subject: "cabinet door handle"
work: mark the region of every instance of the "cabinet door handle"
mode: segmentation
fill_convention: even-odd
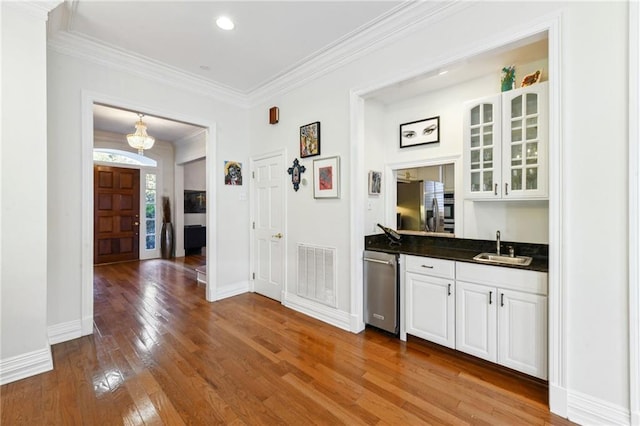
[[[505,306],[504,305],[504,293],[501,293],[501,307]]]
[[[497,192],[498,185],[497,182],[494,186],[494,195],[498,195]]]
[[[451,284],[448,284],[448,296],[452,295],[451,294]]]
[[[425,264],[421,265],[423,268],[432,269],[435,267],[428,265],[423,265]]]
[[[508,183],[505,183],[505,195],[508,195]]]
[[[492,302],[492,291],[490,291],[489,294],[489,303],[491,306]]]

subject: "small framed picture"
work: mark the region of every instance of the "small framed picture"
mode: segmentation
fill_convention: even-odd
[[[381,172],[377,171],[369,171],[368,187],[368,191],[369,195],[380,195],[381,191]]]
[[[439,123],[439,116],[406,123],[400,125],[400,148],[404,148],[419,145],[435,143],[439,143],[439,132],[440,128]]]
[[[224,161],[224,179],[225,185],[242,185],[242,163],[234,161]]]
[[[314,160],[313,164],[314,176],[314,198],[339,198],[340,168],[339,156],[325,158]]]
[[[300,127],[300,157],[303,158],[320,155],[320,143],[321,139],[320,126],[320,122],[315,122]]]

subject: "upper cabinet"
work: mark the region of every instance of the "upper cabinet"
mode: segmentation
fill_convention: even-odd
[[[545,82],[464,103],[464,179],[465,197],[473,200],[492,199],[548,199],[548,163],[547,159],[548,137],[548,99],[547,88],[548,84]]]

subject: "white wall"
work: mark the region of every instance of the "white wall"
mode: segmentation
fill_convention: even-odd
[[[226,157],[247,158],[247,136],[244,111],[204,96],[175,88],[168,82],[159,82],[103,65],[67,55],[50,48],[48,52],[48,147],[48,193],[51,201],[48,211],[49,223],[48,230],[49,322],[49,326],[81,320],[88,322],[91,318],[81,318],[82,288],[86,285],[81,276],[84,250],[92,250],[82,245],[83,198],[82,125],[82,97],[86,93],[109,99],[121,100],[144,111],[209,127],[212,133],[208,140],[217,142],[206,147],[206,151],[213,159]],[[248,258],[236,254],[248,251],[248,212],[244,204],[220,190],[223,185],[222,179],[213,172],[215,203],[229,206],[218,213],[216,226],[209,226],[215,245],[208,247],[209,257],[208,262],[218,264],[217,275],[211,276],[211,282],[215,283],[215,293],[248,279]],[[224,243],[224,250],[215,250]]]
[[[411,69],[428,70],[480,45],[503,39],[518,31],[523,32],[557,13],[561,13],[561,38],[560,112],[551,120],[561,119],[563,195],[563,246],[554,248],[563,252],[561,283],[569,298],[561,315],[566,316],[566,340],[562,342],[567,358],[566,378],[560,384],[566,392],[570,416],[584,420],[590,404],[606,409],[608,414],[628,413],[629,393],[627,292],[627,169],[626,102],[627,80],[626,52],[627,40],[627,4],[623,2],[558,3],[544,2],[490,3],[468,3],[466,8],[440,21],[428,22],[413,33],[286,94],[268,101],[250,110],[251,153],[269,152],[283,147],[288,150],[288,163],[298,156],[297,135],[299,126],[314,121],[322,122],[321,157],[340,154],[342,162],[342,187],[340,200],[313,200],[311,185],[288,193],[288,288],[295,287],[295,243],[300,242],[338,247],[338,310],[349,311],[351,279],[348,264],[360,262],[349,251],[350,226],[349,203],[352,196],[352,183],[347,180],[351,166],[360,159],[350,157],[350,90],[373,88],[402,74],[411,76]],[[280,123],[274,127],[266,124],[267,110],[274,104],[280,107]],[[435,157],[457,152],[446,145],[428,149]],[[609,213],[606,230],[598,227],[603,218],[596,204],[607,206]],[[383,117],[382,106],[366,105],[366,113]],[[376,169],[381,162],[366,151],[369,167]],[[362,205],[363,221],[371,222],[372,216]],[[366,197],[375,209],[383,197],[374,200]],[[382,142],[373,137],[365,143],[377,143],[380,150]],[[593,170],[607,170],[607,180]],[[313,164],[310,159],[301,162],[308,168]],[[365,134],[371,135],[373,129],[365,129]],[[372,223],[363,225],[368,232]],[[430,110],[419,116],[430,116]]]
[[[359,160],[350,156],[350,90],[372,87],[413,69],[424,69],[475,47],[535,25],[549,14],[561,13],[562,67],[559,115],[551,120],[561,120],[563,194],[563,235],[561,284],[568,299],[564,305],[567,330],[561,343],[566,351],[566,380],[559,384],[566,390],[569,417],[589,422],[588,409],[596,406],[603,419],[623,419],[629,413],[627,201],[627,3],[619,2],[552,3],[548,2],[474,3],[441,21],[427,22],[417,31],[286,94],[264,102],[247,113],[193,93],[187,93],[162,83],[48,50],[48,109],[44,112],[44,26],[15,14],[2,2],[2,214],[2,357],[6,359],[46,348],[46,326],[80,320],[82,252],[91,248],[81,246],[82,200],[82,90],[86,90],[123,99],[152,111],[182,111],[186,117],[205,117],[194,121],[207,126],[213,122],[218,144],[207,148],[215,151],[214,177],[217,209],[216,260],[221,267],[215,280],[220,287],[237,287],[248,279],[248,204],[240,199],[248,187],[223,188],[221,172],[223,160],[248,161],[248,156],[287,148],[289,161],[298,156],[298,126],[314,121],[322,121],[322,156],[341,155],[342,172],[340,200],[314,200],[310,183],[295,194],[289,185],[287,196],[288,224],[288,284],[295,285],[295,243],[302,242],[338,248],[338,311],[350,314],[350,268],[360,260],[351,256],[350,235],[351,166]],[[273,126],[266,124],[268,107],[280,106],[280,124]],[[603,219],[593,201],[608,207],[609,218],[606,232],[597,228]],[[20,167],[26,147],[33,157],[29,167]],[[23,139],[22,129],[28,128],[34,138]],[[20,194],[7,183],[21,182]],[[47,173],[32,176],[34,165]],[[48,122],[48,140],[45,147],[44,123]],[[301,162],[311,170],[312,158]],[[607,170],[607,179],[600,179],[602,169]],[[312,183],[312,172],[302,176]],[[20,89],[19,81],[30,82]],[[21,143],[4,143],[16,138]],[[20,215],[13,208],[21,204]]]
[[[421,161],[434,161],[439,158],[462,157],[463,151],[463,105],[466,101],[499,93],[500,72],[474,79],[467,82],[410,98],[405,100],[382,105],[377,101],[367,99],[366,104],[374,103],[382,109],[373,118],[365,117],[365,128],[382,126],[382,133],[374,148],[367,147],[367,152],[374,151],[370,162],[364,161],[367,170],[386,164]],[[490,240],[495,238],[496,230],[501,230],[504,241],[514,241],[534,243],[548,243],[549,228],[548,223],[548,202],[479,202],[463,201],[464,193],[464,178],[456,179],[456,236],[461,238],[484,239]],[[404,149],[399,148],[398,124],[435,116],[440,116],[440,143]],[[532,63],[518,64],[519,76],[537,68],[547,69],[548,65],[546,59]],[[379,212],[379,216],[368,219],[375,222],[384,222],[389,219],[394,223],[395,218],[385,218],[383,212]],[[456,170],[457,176],[463,176],[462,170]],[[473,74],[473,67],[468,71]]]
[[[2,91],[1,103],[2,155],[0,164],[1,198],[1,262],[0,365],[0,384],[51,369],[52,363],[47,334],[47,145],[46,64],[46,11],[33,9],[28,5],[15,5],[2,1],[1,7]],[[25,371],[19,367],[22,358],[33,362]]]

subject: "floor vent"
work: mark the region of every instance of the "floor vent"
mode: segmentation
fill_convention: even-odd
[[[332,307],[336,307],[336,279],[335,275],[336,249],[332,248],[320,247],[303,244],[298,244],[298,277],[297,294],[301,297],[319,302]]]

